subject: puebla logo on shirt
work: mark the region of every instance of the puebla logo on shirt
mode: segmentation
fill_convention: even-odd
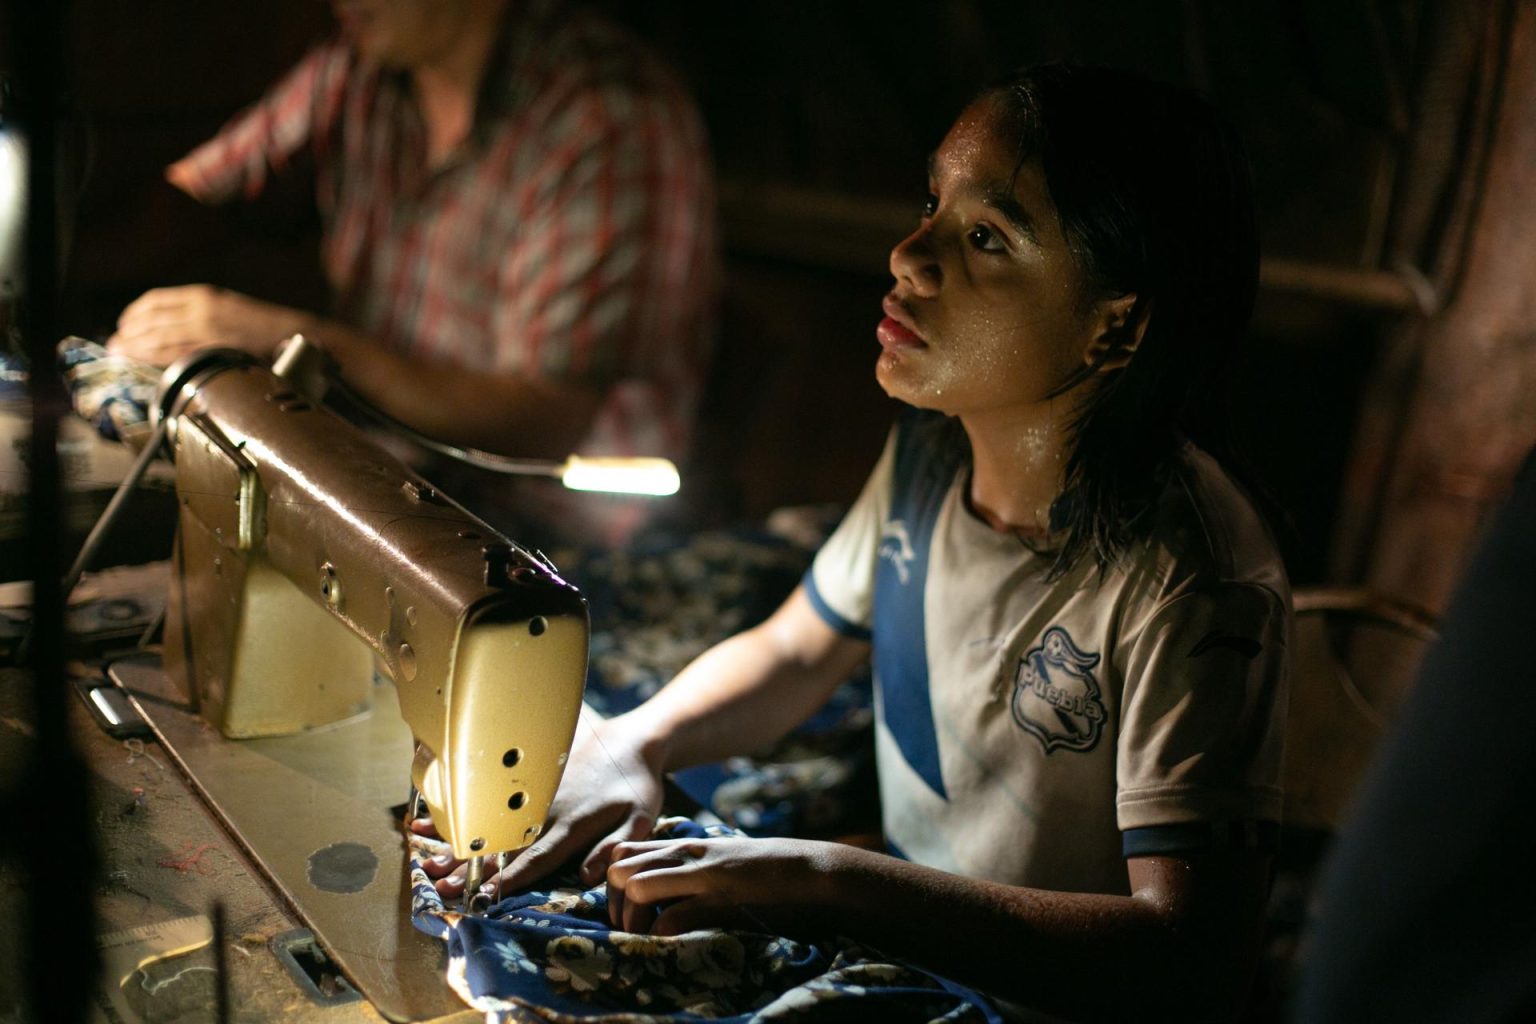
[[[1099,663],[1101,655],[1080,650],[1065,629],[1053,626],[1045,632],[1039,644],[1021,657],[1016,671],[1012,707],[1013,717],[1019,726],[1040,740],[1048,754],[1057,747],[1080,752],[1091,750],[1098,742],[1107,714],[1100,696],[1100,687],[1091,669]]]

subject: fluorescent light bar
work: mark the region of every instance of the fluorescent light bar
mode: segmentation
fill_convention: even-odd
[[[565,487],[575,490],[662,496],[675,494],[680,486],[680,476],[674,464],[667,459],[652,457],[621,458],[617,457],[580,457],[572,455],[561,466],[560,478]]]

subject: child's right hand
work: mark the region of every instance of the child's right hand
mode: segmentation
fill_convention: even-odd
[[[494,858],[485,859],[482,891],[503,896],[526,888],[586,850],[579,877],[590,888],[603,881],[615,844],[649,838],[661,809],[663,788],[661,768],[648,762],[643,744],[622,719],[604,720],[584,709],[562,780],[541,836],[531,845],[511,855],[506,869],[496,873]],[[466,871],[464,861],[434,858],[422,864],[426,873],[435,879],[435,888],[447,900],[463,893]],[[412,823],[412,830],[424,835],[436,835],[430,819],[422,818]]]

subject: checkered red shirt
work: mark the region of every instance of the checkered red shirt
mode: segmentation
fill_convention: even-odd
[[[274,176],[312,167],[324,226],[323,257],[339,317],[404,353],[486,371],[512,371],[605,387],[607,395],[581,453],[683,455],[704,370],[716,283],[713,186],[706,140],[693,104],[668,71],[621,31],[598,20],[529,2],[515,5],[485,79],[470,139],[444,165],[427,168],[425,131],[405,74],[368,66],[339,41],[315,49],[265,96],[187,158],[195,197],[210,202],[256,196]]]

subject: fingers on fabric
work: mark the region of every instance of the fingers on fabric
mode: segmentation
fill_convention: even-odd
[[[436,879],[434,886],[439,894],[445,898],[453,898],[461,895],[465,888],[467,869],[467,862],[453,860],[446,869],[447,873]],[[431,874],[424,863],[424,870]]]
[[[623,906],[623,913],[618,927],[627,932],[642,934],[651,931],[654,923],[657,919],[657,908],[650,904],[626,901]]]
[[[486,858],[486,876],[480,887],[480,892],[489,896],[498,901],[505,896],[514,892],[513,884],[508,876],[508,872],[496,872],[494,865],[494,858]]]
[[[668,899],[689,894],[695,883],[688,879],[688,866],[696,860],[695,844],[688,841],[663,841],[638,843],[620,842],[613,849],[613,857],[607,872],[610,923],[627,931],[646,931],[655,920],[659,904]]]
[[[623,929],[625,907],[627,902],[622,888],[611,885],[607,887],[607,905],[610,924],[617,929]]]
[[[105,346],[110,355],[146,363],[158,363],[162,361],[161,345],[155,339],[147,339],[142,336],[128,337],[120,333],[112,335]]]
[[[446,877],[460,867],[464,862],[455,858],[450,854],[445,853],[428,858],[421,862],[422,869],[430,878],[437,879]]]
[[[131,326],[121,330],[109,338],[106,347],[109,354],[157,365],[167,365],[188,352],[202,347],[204,343],[198,335],[189,333],[182,329],[182,325],[163,326]]]
[[[580,871],[581,881],[588,886],[595,886],[604,880],[610,865],[615,858],[615,850],[621,845],[647,839],[653,831],[655,820],[652,814],[638,811],[630,815],[623,826],[606,836],[595,845],[583,862]]]
[[[557,820],[552,823],[547,831],[537,841],[516,854],[514,858],[498,876],[503,889],[508,890],[524,888],[551,872],[575,852],[580,840],[564,822]]]
[[[649,927],[650,934],[658,936],[676,936],[701,929],[715,927],[740,927],[766,931],[770,929],[747,916],[737,907],[714,893],[670,902],[655,918]]]
[[[608,893],[611,924],[614,928],[628,932],[661,936],[674,936],[705,928],[738,926],[765,931],[770,930],[720,894],[713,893],[647,902],[626,898],[623,889],[610,887]]]

